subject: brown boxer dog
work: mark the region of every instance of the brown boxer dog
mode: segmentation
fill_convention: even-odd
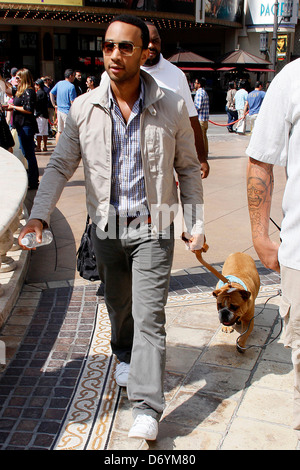
[[[228,280],[228,284],[224,284],[221,280],[218,284],[213,294],[217,299],[217,306],[220,322],[223,324],[222,331],[229,333],[233,331],[232,325],[242,323],[242,333],[249,329],[240,339],[236,349],[240,352],[244,352],[245,343],[253,329],[254,321],[250,319],[254,318],[255,304],[255,300],[258,294],[260,286],[260,280],[254,260],[248,254],[240,253],[232,253],[225,261],[223,268],[222,273]]]

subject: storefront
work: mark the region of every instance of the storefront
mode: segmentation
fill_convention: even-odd
[[[299,1],[295,0],[262,0],[247,0],[245,11],[245,20],[243,33],[239,39],[242,48],[246,49],[248,52],[261,51],[261,56],[270,61],[277,72],[290,61],[293,55],[295,40],[295,31],[298,20]],[[277,3],[277,26],[274,27],[274,15]],[[272,41],[275,41],[276,55],[272,53]],[[262,40],[265,36],[265,45],[262,47]]]
[[[42,0],[16,1],[0,2],[0,54],[2,65],[6,65],[6,70],[13,66],[19,67],[24,66],[29,68],[35,77],[43,75],[50,75],[56,80],[61,79],[64,70],[69,67],[81,70],[84,76],[91,73],[99,75],[103,69],[101,45],[107,24],[113,16],[124,12],[136,14],[143,19],[152,21],[160,31],[164,56],[168,57],[181,48],[192,51],[213,60],[235,47],[237,32],[242,27],[243,0],[202,0],[206,2],[201,8],[206,11],[201,23],[195,21],[196,14],[195,7],[200,4],[199,0],[62,0]]]

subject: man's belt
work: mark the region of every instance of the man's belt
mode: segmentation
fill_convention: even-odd
[[[142,215],[127,217],[122,217],[117,215],[116,220],[118,225],[127,227],[133,223],[134,221],[134,224],[133,224],[136,228],[142,224],[151,224],[151,216],[149,215]]]

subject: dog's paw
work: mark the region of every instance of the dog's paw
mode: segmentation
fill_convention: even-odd
[[[227,326],[223,325],[222,328],[222,332],[227,333],[232,333],[234,329],[232,326]]]

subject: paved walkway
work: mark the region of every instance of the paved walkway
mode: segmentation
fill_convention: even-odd
[[[212,450],[297,449],[297,441],[291,426],[293,382],[290,352],[283,347],[278,312],[280,279],[278,275],[264,268],[258,260],[252,246],[247,210],[245,174],[247,159],[244,152],[250,137],[227,134],[225,129],[210,125],[209,131],[211,175],[204,181],[207,242],[210,247],[204,258],[220,270],[225,259],[233,250],[250,253],[256,261],[261,280],[261,288],[256,304],[257,319],[248,345],[260,345],[271,342],[266,348],[252,347],[243,354],[237,353],[235,345],[239,333],[224,334],[218,321],[215,300],[211,294],[217,279],[199,264],[193,254],[186,251],[181,241],[177,241],[167,308],[167,361],[165,382],[166,408],[160,424],[158,439],[153,443],[126,438],[132,422],[131,412],[125,389],[117,387],[112,377],[116,363],[110,352],[110,328],[105,305],[97,284],[80,280],[75,269],[75,254],[84,226],[86,216],[82,166],[78,169],[66,188],[50,222],[56,243],[32,253],[30,267],[22,293],[7,322],[0,332],[0,339],[6,343],[7,365],[0,376],[0,450],[42,449],[61,450],[155,450],[176,451]],[[281,217],[280,203],[284,185],[284,172],[276,168],[272,216],[280,225]],[[39,154],[41,174],[49,158],[49,154]],[[278,230],[271,226],[272,238],[278,239]],[[223,115],[212,120],[225,121]]]

